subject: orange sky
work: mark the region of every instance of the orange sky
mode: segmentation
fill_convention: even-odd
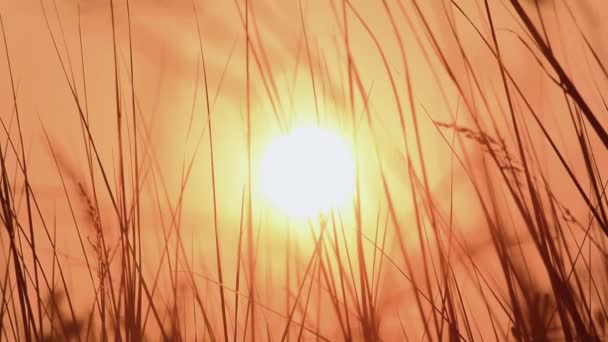
[[[5,1],[0,6],[14,79],[18,88],[17,99],[33,187],[48,218],[57,215],[58,228],[66,234],[61,244],[74,263],[73,277],[78,279],[81,252],[74,242],[74,228],[59,176],[42,129],[46,130],[58,158],[75,207],[80,207],[75,182],[89,185],[84,145],[78,114],[51,38],[51,32],[63,61],[72,65],[67,73],[74,75],[78,96],[84,99],[83,69],[86,75],[86,90],[91,130],[102,159],[110,171],[117,162],[114,62],[109,1],[91,0],[65,0],[43,1],[49,21],[49,34],[39,0]],[[146,169],[154,168],[144,187],[144,215],[149,231],[145,237],[153,260],[161,240],[154,182],[165,182],[172,205],[176,202],[184,170],[201,140],[185,195],[182,216],[183,236],[191,237],[199,256],[195,264],[213,274],[213,263],[206,261],[215,252],[211,247],[211,191],[204,91],[196,22],[191,1],[158,1],[132,0],[131,5],[134,73],[140,147]],[[454,22],[490,104],[485,108],[477,90],[466,89],[467,96],[461,99],[437,56],[420,21],[409,1],[404,5],[414,28],[410,27],[396,5],[391,1],[392,14],[396,17],[407,56],[426,165],[432,190],[440,194],[450,187],[450,150],[429,117],[439,122],[453,122],[458,107],[458,124],[471,127],[471,114],[482,116],[483,126],[493,132],[487,113],[495,113],[496,125],[507,141],[514,141],[508,123],[496,62],[462,15],[453,10],[446,16],[440,1],[425,1],[421,6],[445,56],[465,89],[471,84],[448,22]],[[319,98],[322,123],[350,137],[352,120],[348,107],[345,48],[342,43],[341,22],[333,13],[329,0],[303,0],[303,14],[312,63],[308,63],[297,1],[253,0],[251,14],[258,31],[252,32],[252,43],[267,75],[270,68],[277,88],[276,105],[285,124],[293,126],[314,121],[315,107],[310,78],[310,65],[326,95]],[[226,250],[233,250],[237,236],[242,192],[246,179],[245,114],[245,34],[235,1],[226,0],[197,4],[208,75],[217,172],[219,222]],[[356,115],[360,117],[359,155],[362,175],[362,202],[365,226],[372,231],[379,205],[386,211],[379,175],[378,159],[385,168],[398,208],[398,218],[405,227],[412,220],[410,186],[404,179],[403,143],[396,104],[382,59],[362,25],[351,15],[349,25],[352,55],[369,98],[373,129],[365,119],[361,97],[356,89]],[[574,146],[561,91],[549,82],[516,35],[522,32],[501,1],[490,1],[505,63],[571,163],[580,164]],[[591,61],[561,0],[543,2],[547,30],[559,58],[571,73],[604,126],[608,126],[608,118],[595,88],[606,89],[607,84]],[[380,1],[351,1],[383,47],[406,114],[406,127],[413,133],[403,64],[392,28]],[[460,240],[473,246],[487,241],[469,177],[456,163],[454,167],[454,211]],[[252,125],[254,169],[264,147],[280,131],[254,56],[251,60]],[[602,60],[608,57],[608,48],[600,32],[608,32],[608,1],[568,1],[581,27]],[[555,191],[577,215],[585,215],[564,172],[529,115],[524,118],[532,126],[530,136],[540,149],[536,152],[546,168]],[[128,38],[125,1],[116,1],[115,19],[122,104],[132,133]],[[284,225],[279,213],[254,202],[254,222],[264,222],[267,261],[283,254]],[[5,52],[0,53],[0,112],[5,125],[11,120],[12,98]],[[488,29],[481,1],[457,1],[487,37]],[[473,142],[464,140],[475,173],[482,174],[480,149]],[[599,166],[604,175],[608,170],[608,155],[597,140],[591,139],[597,144]],[[113,218],[108,196],[99,198],[108,216],[101,219],[110,223]],[[446,214],[450,204],[448,196],[437,195],[437,204]],[[83,55],[79,53],[78,2],[81,16]],[[233,265],[236,256],[226,252],[224,263]],[[379,156],[374,149],[372,128],[379,142]],[[78,220],[85,220],[83,208],[77,208]],[[408,134],[408,145],[415,146],[415,135]],[[253,182],[254,196],[259,196],[259,183]],[[452,130],[441,130],[451,140]],[[14,122],[10,137],[17,138]],[[161,219],[169,225],[167,211]],[[417,248],[417,239],[412,237],[412,248]],[[585,171],[582,167],[574,171],[583,176]],[[418,152],[409,147],[416,161]],[[241,13],[245,4],[238,0]]]

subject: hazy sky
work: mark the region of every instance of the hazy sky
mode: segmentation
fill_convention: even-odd
[[[244,1],[207,1],[196,6],[196,17],[191,1],[130,1],[134,81],[131,85],[127,12],[125,0],[116,1],[113,20],[108,0],[25,0],[3,2],[0,7],[17,95],[18,110],[33,186],[45,211],[55,212],[69,235],[73,225],[60,178],[43,129],[47,132],[78,214],[84,216],[76,186],[79,181],[90,191],[84,143],[78,111],[67,81],[71,83],[83,105],[90,120],[91,133],[113,185],[117,178],[113,171],[118,162],[116,96],[112,23],[114,19],[121,107],[126,141],[133,141],[131,89],[135,89],[140,155],[147,178],[144,187],[145,215],[152,232],[158,231],[159,214],[156,199],[165,186],[174,207],[185,171],[197,151],[184,199],[183,225],[201,247],[209,240],[211,206],[207,116],[197,22],[198,16],[207,73],[216,159],[220,221],[226,235],[225,243],[231,245],[238,227],[241,195],[246,179],[246,79],[244,17]],[[403,176],[406,171],[403,140],[396,101],[381,55],[354,13],[350,11],[348,24],[353,59],[368,97],[373,129],[367,122],[361,94],[355,89],[355,114],[349,110],[341,1],[335,1],[335,13],[329,0],[302,0],[302,19],[297,1],[254,0],[251,10],[251,100],[253,151],[255,164],[266,144],[281,130],[274,113],[286,127],[314,123],[317,106],[322,124],[351,139],[353,115],[357,116],[362,179],[362,198],[366,223],[375,221],[380,200],[379,159],[387,173],[403,223],[411,219],[411,198]],[[456,7],[438,1],[420,1],[427,23],[466,96],[460,97],[411,2],[405,0],[403,13],[393,0],[388,2],[403,42],[430,186],[440,192],[454,182],[454,204],[458,228],[469,242],[484,241],[485,237],[468,235],[480,224],[469,176],[457,163],[450,179],[452,160],[444,139],[452,139],[453,130],[437,129],[432,120],[472,127],[471,114],[481,117],[482,126],[495,136],[494,125],[506,141],[513,141],[497,64],[480,38]],[[566,9],[567,3],[579,26],[603,62],[608,55],[605,39],[598,32],[608,32],[608,1],[545,0],[539,2],[550,43],[605,126],[608,118],[596,88],[606,89],[606,83]],[[561,126],[571,125],[561,91],[548,79],[522,40],[531,44],[514,19],[507,1],[489,0],[502,55],[508,69],[567,156],[576,157],[568,151],[573,139]],[[417,171],[419,167],[404,66],[390,20],[380,1],[358,0],[351,3],[382,47],[405,114],[408,141]],[[11,139],[17,139],[7,58],[3,51],[0,55],[0,110],[4,125],[11,127]],[[566,176],[546,143],[536,154],[552,176],[551,181],[567,202],[574,188],[562,185]],[[490,38],[483,1],[456,1],[485,37]],[[471,79],[451,29],[455,28],[486,97],[482,100]],[[474,173],[483,172],[479,145],[464,139]],[[520,99],[515,108],[532,128],[527,139],[537,142],[544,140]],[[257,221],[277,215],[259,201],[254,206]],[[112,218],[108,196],[100,196],[101,207],[107,207],[108,223]],[[316,107],[312,90],[311,65],[319,95]],[[450,198],[439,196],[439,208],[447,210]],[[540,23],[530,0],[526,5],[536,24]],[[161,238],[158,233],[149,233],[150,244]],[[377,156],[372,138],[375,133],[380,148]],[[309,51],[304,46],[303,19]],[[259,197],[259,184],[253,183],[254,194]],[[598,153],[597,160],[607,160],[606,153]],[[598,165],[606,173],[608,163]],[[161,219],[168,224],[172,218],[165,216]],[[66,254],[79,255],[66,249]]]

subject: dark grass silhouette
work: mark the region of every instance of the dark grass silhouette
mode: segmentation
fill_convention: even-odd
[[[162,164],[152,153],[152,129],[138,97],[138,67],[131,19],[137,16],[129,0],[108,2],[112,40],[113,80],[112,138],[102,139],[96,133],[86,85],[96,81],[87,75],[86,41],[82,31],[80,1],[76,10],[78,54],[64,54],[66,33],[56,28],[50,5],[41,2],[48,33],[76,114],[85,163],[75,166],[52,138],[38,114],[22,110],[12,51],[1,10],[0,16],[11,111],[1,115],[0,151],[0,205],[2,252],[0,318],[0,340],[50,341],[95,340],[349,340],[474,340],[487,339],[532,341],[565,340],[599,341],[608,338],[608,267],[607,132],[607,74],[601,47],[588,37],[567,1],[477,1],[477,13],[460,1],[437,1],[432,8],[448,20],[439,33],[421,1],[377,1],[377,8],[390,29],[378,34],[366,12],[350,1],[328,1],[335,23],[334,42],[345,74],[337,78],[327,65],[331,50],[321,47],[314,33],[314,17],[299,0],[296,20],[302,29],[293,84],[298,72],[308,76],[315,122],[321,122],[328,97],[343,108],[339,115],[355,149],[370,147],[376,155],[381,203],[371,225],[366,219],[363,168],[371,166],[357,160],[357,179],[352,212],[335,210],[304,222],[311,242],[304,248],[290,229],[276,253],[267,257],[254,189],[256,106],[263,100],[270,102],[275,125],[287,130],[294,95],[284,96],[273,59],[250,0],[235,2],[241,39],[240,75],[227,75],[240,85],[246,173],[240,197],[230,199],[239,210],[238,228],[224,226],[217,159],[224,152],[216,137],[215,100],[240,88],[224,92],[209,81],[209,73],[226,74],[213,58],[199,2],[191,3],[199,62],[195,76],[204,116],[196,122],[193,108],[187,135],[199,124],[204,128],[195,150],[205,154],[211,192],[203,194],[212,213],[205,223],[205,248],[213,251],[204,266],[195,265],[194,250],[186,229],[184,201],[195,169],[195,158],[183,157],[178,189],[171,189],[159,175]],[[84,263],[86,287],[72,285],[69,266],[57,244],[62,238],[53,215],[41,207],[41,193],[34,185],[42,175],[29,168],[27,133],[20,124],[26,116],[39,119],[49,159],[62,193],[54,200],[66,204],[76,237],[72,244]],[[359,41],[371,41],[367,54],[375,58],[397,121],[399,157],[386,158],[384,132],[371,99],[375,83],[365,78],[365,66],[356,52]],[[530,85],[505,58],[508,38],[526,51],[525,60],[560,97],[556,117],[560,124],[560,134],[529,92]],[[576,37],[594,79],[582,85],[572,68],[560,55],[561,35],[548,31],[546,21],[560,5],[578,31],[567,33]],[[421,102],[412,51],[428,63],[440,91],[435,97],[449,104],[448,96],[458,99],[453,111],[440,116]],[[457,191],[466,191],[465,198],[479,214],[473,235],[488,237],[480,244],[457,232],[459,216]],[[447,182],[432,183],[434,171],[424,124],[430,126],[447,152]],[[479,42],[489,59],[481,63],[467,50],[471,39]],[[261,270],[278,256],[282,260],[280,276]],[[498,13],[509,13],[519,31],[504,28]],[[457,190],[453,182],[458,168],[469,187]],[[236,229],[232,250],[224,248],[228,229]],[[487,87],[485,75],[495,74],[499,88]],[[158,235],[162,249],[148,244],[150,232]],[[151,249],[161,264],[154,265],[145,260]],[[564,175],[559,186],[553,179],[554,168]],[[406,193],[396,189],[395,179],[408,185]],[[556,161],[547,168],[545,153]],[[101,150],[111,145],[111,159]]]

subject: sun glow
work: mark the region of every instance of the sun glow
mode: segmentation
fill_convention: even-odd
[[[262,187],[265,195],[276,207],[293,217],[309,217],[335,209],[348,203],[353,193],[355,181],[355,163],[351,153],[340,136],[332,132],[313,127],[297,128],[289,134],[280,136],[269,145],[262,160]]]

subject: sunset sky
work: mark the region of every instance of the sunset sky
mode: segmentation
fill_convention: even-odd
[[[468,333],[479,339],[495,339],[494,329],[509,331],[510,319],[488,292],[479,291],[480,274],[488,283],[483,287],[509,297],[488,215],[505,231],[501,237],[514,247],[512,267],[525,269],[530,282],[552,293],[545,267],[504,177],[522,186],[515,191],[532,208],[529,183],[553,196],[581,226],[565,233],[557,245],[589,248],[583,259],[590,264],[583,274],[605,267],[606,238],[580,193],[581,189],[600,210],[608,207],[605,195],[598,202],[575,128],[583,126],[601,191],[608,175],[608,151],[567,88],[555,83],[560,77],[511,3],[506,0],[489,0],[493,30],[483,0],[351,0],[249,0],[247,13],[245,1],[151,0],[14,0],[0,2],[4,46],[0,55],[0,146],[6,157],[6,174],[14,192],[14,209],[25,236],[29,236],[21,147],[27,159],[27,181],[36,200],[33,220],[40,268],[50,271],[62,262],[69,294],[77,315],[96,313],[94,288],[100,287],[94,249],[98,216],[112,258],[108,271],[121,275],[121,223],[140,227],[141,273],[164,315],[179,306],[182,340],[193,340],[212,325],[217,339],[223,340],[222,307],[230,318],[230,335],[279,340],[284,330],[296,341],[300,325],[284,328],[292,304],[297,308],[292,320],[307,323],[302,340],[316,339],[312,330],[330,340],[343,340],[328,279],[350,266],[334,256],[335,245],[315,243],[319,237],[342,239],[342,256],[352,252],[349,277],[361,297],[360,273],[370,277],[373,291],[377,291],[378,339],[390,342],[404,337],[440,339],[447,336],[426,336],[418,308],[431,315],[430,305],[418,303],[416,287],[401,272],[423,284],[440,281],[438,260],[447,256],[453,277],[479,327]],[[608,1],[576,0],[513,1],[521,4],[550,50],[604,129],[608,129],[608,77],[602,67],[608,63]],[[252,264],[255,268],[255,335],[246,326]],[[4,228],[0,234],[2,274],[12,272],[10,239]],[[194,311],[194,287],[204,295],[210,322]],[[235,283],[240,276],[242,298],[238,315],[234,313]],[[529,165],[534,170],[529,178],[513,179],[508,167],[522,171]],[[32,253],[23,241],[23,266],[33,268]],[[5,316],[0,340],[15,340]],[[366,325],[356,320],[358,304],[350,303],[353,327]],[[606,294],[593,294],[585,301],[605,304]],[[498,43],[505,73],[501,76],[493,35]],[[225,284],[228,305],[220,301],[219,281]],[[313,298],[307,311],[293,301]],[[146,329],[162,330],[151,315]],[[11,302],[8,316],[22,319]],[[371,335],[355,333],[353,340],[369,340]],[[221,254],[222,280],[218,272],[217,254]],[[440,304],[438,292],[425,294]],[[183,296],[173,296],[178,282]],[[582,226],[592,226],[589,239]],[[255,256],[245,246],[253,241]],[[597,286],[608,287],[605,275]],[[527,164],[520,161],[524,146]]]

